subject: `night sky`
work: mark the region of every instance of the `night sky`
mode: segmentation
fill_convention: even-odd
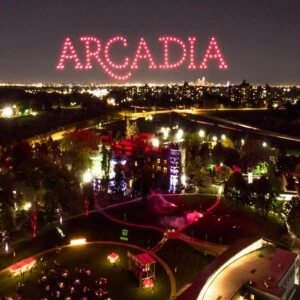
[[[199,66],[212,36],[216,37],[224,58],[228,66],[227,70],[220,71],[216,61],[210,61],[208,70],[188,70],[188,60],[176,70],[149,70],[147,61],[139,61],[139,70],[133,70],[129,82],[169,82],[190,81],[205,76],[208,81],[224,83],[228,81],[239,84],[244,78],[251,83],[290,84],[300,84],[300,0],[226,0],[222,1],[206,0],[122,0],[118,1],[112,0],[42,0],[2,0],[0,6],[0,35],[1,39],[0,56],[0,82],[36,82],[111,83],[117,81],[110,78],[93,59],[93,70],[75,70],[73,62],[67,62],[65,70],[60,71],[56,69],[65,38],[70,37],[82,63],[85,63],[84,45],[80,40],[80,36],[93,36],[99,38],[103,48],[108,39],[117,35],[127,38],[128,46],[124,49],[121,44],[116,44],[112,47],[111,56],[114,61],[121,63],[126,55],[132,63],[140,37],[145,37],[157,66],[163,62],[163,43],[158,41],[158,36],[171,35],[180,38],[188,45],[187,38],[194,35],[197,39],[195,50],[195,60]],[[176,60],[178,50],[175,46],[170,59]],[[127,73],[125,69],[116,73],[120,74]]]

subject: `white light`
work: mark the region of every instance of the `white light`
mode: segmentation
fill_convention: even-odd
[[[5,107],[4,109],[3,107],[2,116],[5,118],[11,118],[13,115],[13,109],[10,107]]]
[[[73,246],[86,244],[86,239],[84,238],[80,238],[82,239],[74,239],[70,241],[70,245]]]
[[[215,143],[217,141],[217,137],[215,136],[213,136],[212,139]]]
[[[222,134],[221,139],[224,140],[226,139],[226,135],[224,134]]]
[[[178,140],[182,139],[184,133],[185,132],[181,129],[180,128],[176,134],[176,139]]]
[[[267,143],[265,142],[263,142],[262,146],[265,147],[267,147]]]
[[[92,178],[93,177],[91,172],[89,168],[83,175],[83,183],[87,183],[91,182]]]
[[[27,211],[32,207],[32,204],[30,202],[26,202],[23,206],[23,209]]]
[[[187,179],[185,174],[184,173],[181,177],[181,182],[184,186],[186,183],[186,179]]]
[[[200,139],[201,137],[202,139],[205,135],[205,131],[201,129],[199,132]]]
[[[243,145],[244,145],[245,142],[243,138],[241,141],[242,146]]]
[[[159,140],[157,138],[153,138],[155,139],[152,139],[152,143],[153,147],[159,147]]]

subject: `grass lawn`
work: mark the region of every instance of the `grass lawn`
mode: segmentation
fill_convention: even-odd
[[[23,291],[24,295],[24,299],[41,299],[45,294],[45,284],[38,284],[38,278],[41,278],[41,271],[54,268],[59,275],[56,282],[64,281],[65,287],[59,290],[65,297],[69,295],[68,285],[72,285],[80,273],[75,271],[84,268],[91,270],[92,274],[90,275],[92,279],[85,278],[84,284],[82,283],[81,289],[86,285],[95,286],[94,280],[104,276],[108,280],[107,285],[109,296],[113,299],[131,300],[138,299],[159,299],[164,300],[169,298],[170,292],[169,281],[167,275],[162,267],[156,263],[156,280],[155,285],[152,291],[147,290],[138,287],[138,281],[131,273],[126,270],[127,266],[127,251],[135,252],[126,247],[110,245],[84,245],[86,246],[71,247],[62,249],[60,253],[53,252],[43,256],[43,262],[47,261],[47,266],[43,266],[43,263],[39,263],[39,266],[29,274],[28,271],[24,277],[24,281],[28,281],[25,285]],[[11,277],[7,272],[0,275],[0,295],[14,295],[17,283],[23,280],[21,276]],[[120,261],[116,263],[115,268],[107,259],[107,255],[114,251],[120,255]],[[70,272],[68,278],[64,278],[60,276],[62,269],[66,269]],[[54,260],[59,263],[59,267],[54,265]]]
[[[279,242],[282,235],[286,231],[283,225],[271,218],[262,218],[258,216],[253,212],[247,209],[243,208],[234,209],[228,206],[223,201],[210,213],[206,213],[203,218],[202,218],[185,230],[185,233],[200,239],[205,240],[207,235],[208,241],[230,245],[236,240],[240,238],[261,237],[267,238]]]
[[[180,240],[168,240],[164,246],[157,253],[169,266],[172,270],[176,279],[177,289],[178,290],[184,286],[184,285],[192,282],[196,275],[198,273],[208,264],[215,258],[211,256],[206,256],[201,253]]]
[[[142,229],[126,226],[116,223],[110,221],[98,213],[94,213],[85,218],[85,216],[79,217],[65,221],[61,228],[65,236],[62,238],[55,227],[53,227],[47,230],[42,230],[42,234],[33,239],[29,239],[12,246],[16,255],[14,258],[12,252],[8,255],[0,255],[0,269],[2,269],[16,261],[19,261],[29,256],[47,249],[55,247],[57,245],[64,245],[69,244],[71,239],[76,238],[83,237],[87,239],[87,241],[121,241],[120,239],[123,229],[128,229],[128,242],[144,248],[148,248],[150,238],[151,242],[151,247],[155,245],[162,237],[162,233],[148,229]]]
[[[189,194],[177,195],[171,194],[169,195],[164,195],[164,199],[177,205],[179,209],[175,209],[167,213],[157,213],[152,207],[152,201],[155,201],[154,197],[149,197],[147,204],[143,204],[142,202],[134,203],[127,205],[123,207],[118,207],[107,210],[106,213],[112,216],[121,220],[124,220],[124,214],[126,214],[126,221],[137,224],[157,226],[163,228],[161,220],[165,215],[172,216],[183,216],[185,211],[194,211],[192,210],[204,211],[213,204],[216,200],[216,196],[209,195]]]
[[[169,194],[171,195],[166,195],[164,196],[166,200],[175,204],[180,207],[184,210],[193,210],[204,211],[212,205],[213,205],[216,200],[216,196],[212,195],[198,194],[187,194],[177,195]]]

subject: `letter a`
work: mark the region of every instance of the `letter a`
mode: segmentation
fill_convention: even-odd
[[[144,38],[141,38],[137,48],[134,60],[131,66],[131,69],[136,69],[138,68],[137,61],[141,59],[148,59],[149,63],[149,68],[151,69],[155,69],[156,67],[155,63],[154,62],[150,51]],[[141,55],[141,51],[142,49],[144,53],[142,54]]]
[[[73,60],[75,64],[75,69],[82,69],[83,67],[83,66],[80,62],[76,52],[74,48],[70,39],[71,38],[66,38],[60,58],[59,63],[56,68],[59,70],[63,70],[65,67],[65,60]]]
[[[208,60],[213,59],[218,59],[220,63],[219,65],[219,69],[227,69],[228,66],[227,65],[224,60],[217,44],[217,42],[215,38],[213,36],[210,41],[205,55],[200,65],[200,69],[206,69],[208,68],[207,63]],[[214,49],[214,53],[212,55],[212,49]]]

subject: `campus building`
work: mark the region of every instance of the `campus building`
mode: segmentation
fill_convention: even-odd
[[[240,240],[220,255],[216,260],[202,270],[196,277],[193,283],[182,294],[177,297],[177,300],[190,299],[205,300],[222,299],[253,300],[257,299],[261,300],[268,299],[284,300],[295,299],[296,290],[299,285],[299,255],[281,248],[274,243],[264,239],[252,240]]]
[[[103,146],[110,152],[110,157],[109,176],[111,180],[114,176],[114,166],[119,162],[131,171],[147,168],[150,174],[151,181],[156,185],[167,190],[174,193],[179,191],[180,187],[183,182],[183,176],[185,168],[185,149],[180,142],[164,142],[160,141],[156,138],[154,133],[142,133],[136,136],[116,142],[111,137],[111,133],[107,136],[100,136],[102,146],[92,151],[91,152],[90,158],[92,162],[92,168],[91,168],[94,180],[99,184],[104,175],[104,170],[102,170],[103,152]]]

